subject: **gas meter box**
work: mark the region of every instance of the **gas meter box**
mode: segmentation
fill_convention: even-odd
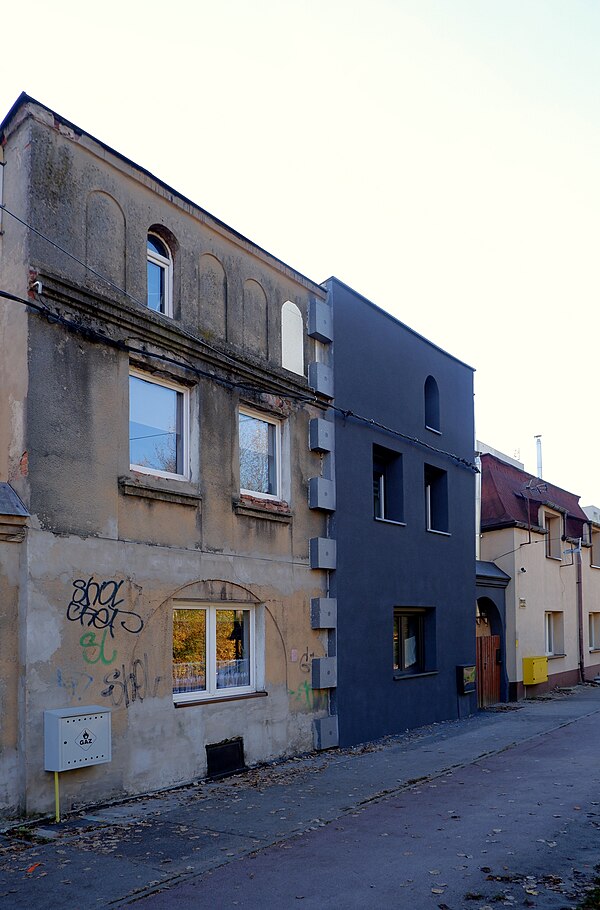
[[[548,681],[548,660],[547,656],[523,657],[523,684],[527,686],[534,685]]]
[[[63,771],[111,761],[111,712],[100,706],[91,705],[84,707],[47,710],[44,713],[44,766],[46,771]]]

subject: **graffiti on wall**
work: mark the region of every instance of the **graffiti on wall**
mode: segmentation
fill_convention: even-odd
[[[318,710],[327,707],[327,694],[320,690],[314,690],[311,686],[308,680],[304,680],[296,689],[288,689],[289,696],[293,698],[295,702],[301,703],[302,706],[311,710]]]
[[[68,691],[71,699],[81,701],[84,694],[94,683],[93,666],[114,667],[103,675],[103,688],[100,693],[101,697],[109,699],[114,707],[128,707],[137,701],[142,702],[147,698],[157,696],[163,677],[150,672],[148,653],[144,653],[142,658],[131,658],[129,664],[122,662],[120,666],[114,666],[118,656],[115,640],[116,633],[126,633],[137,637],[144,628],[144,622],[139,613],[124,608],[125,601],[124,580],[118,581],[114,579],[97,580],[93,577],[73,579],[70,599],[66,612],[66,620],[84,627],[79,639],[83,659],[91,672],[81,672],[77,670],[57,670],[57,682],[59,687]]]
[[[96,581],[92,575],[87,579],[80,578],[73,581],[73,589],[67,609],[66,616],[69,621],[97,631],[87,631],[82,634],[79,641],[85,662],[89,664],[101,663],[105,665],[111,665],[117,658],[117,650],[107,643],[107,637],[114,639],[116,629],[121,629],[133,635],[139,634],[145,625],[139,613],[122,609],[121,605],[125,602],[124,598],[119,596],[123,581],[110,580]]]
[[[88,673],[77,671],[67,671],[57,668],[57,683],[59,687],[64,689],[68,692],[71,699],[81,701],[86,690],[91,686],[94,681],[94,677]]]
[[[143,702],[146,697],[156,697],[163,677],[151,674],[149,667],[148,656],[145,652],[143,658],[136,658],[132,660],[127,668],[123,663],[119,668],[105,674],[103,680],[106,687],[100,693],[102,697],[110,699],[114,707],[127,706],[137,701]]]

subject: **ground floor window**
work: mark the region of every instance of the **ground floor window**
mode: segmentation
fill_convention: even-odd
[[[255,609],[206,605],[192,606],[175,606],[173,614],[173,692],[175,701],[195,700],[202,697],[217,697],[249,692],[256,690],[255,659]]]
[[[564,638],[563,613],[558,611],[545,612],[545,653],[549,656],[564,655]]]
[[[395,608],[393,624],[393,668],[395,676],[406,675],[424,672],[434,671],[436,658],[435,637],[435,610],[431,609],[407,608]]]
[[[600,650],[600,612],[589,612],[589,650]]]

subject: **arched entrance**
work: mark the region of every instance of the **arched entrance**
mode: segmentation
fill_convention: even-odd
[[[502,661],[501,626],[500,618],[495,604],[487,597],[477,598],[476,607],[476,654],[478,707],[484,707],[499,702],[501,698],[501,681]]]

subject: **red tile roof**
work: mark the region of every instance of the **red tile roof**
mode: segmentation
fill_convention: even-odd
[[[518,525],[535,528],[539,527],[538,514],[540,505],[545,505],[565,514],[565,532],[567,537],[577,539],[583,536],[583,528],[588,519],[579,504],[579,497],[497,458],[486,452],[481,457],[482,498],[481,505],[481,530],[484,531]]]

